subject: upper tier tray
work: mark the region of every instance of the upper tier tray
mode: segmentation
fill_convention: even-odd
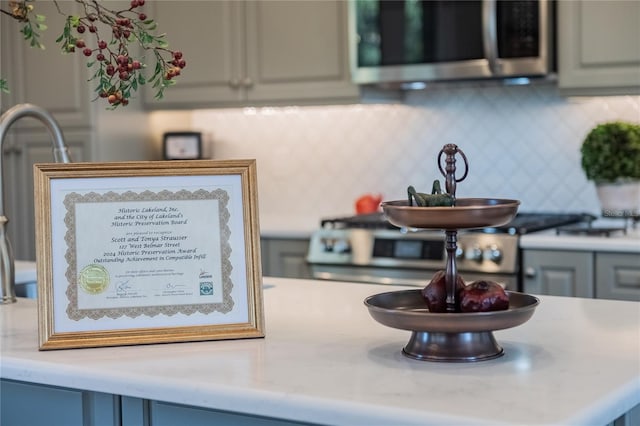
[[[391,201],[380,203],[383,211],[389,222],[396,226],[401,227],[435,229],[462,229],[479,228],[500,226],[510,222],[516,215],[520,201],[507,199],[473,198],[457,198],[455,207],[425,207],[409,206],[408,200],[401,200]]]

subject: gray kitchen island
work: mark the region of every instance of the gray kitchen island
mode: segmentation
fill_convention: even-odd
[[[346,425],[497,425],[504,424],[551,425],[607,425],[629,412],[640,403],[640,302],[544,296],[531,319],[520,327],[494,332],[505,353],[500,358],[472,363],[446,363],[419,361],[401,355],[411,333],[382,326],[371,318],[362,301],[368,296],[404,287],[275,278],[265,277],[264,284],[266,338],[255,339],[42,351],[38,351],[36,301],[22,298],[15,304],[0,306],[2,407],[0,423],[4,426],[145,425],[266,425],[299,424]]]

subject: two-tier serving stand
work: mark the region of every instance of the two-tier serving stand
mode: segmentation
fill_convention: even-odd
[[[437,157],[438,168],[445,178],[445,191],[456,199],[453,207],[414,207],[409,200],[383,202],[381,206],[389,222],[401,228],[428,229],[443,229],[445,233],[445,248],[447,255],[445,275],[447,294],[447,312],[437,313],[429,311],[420,289],[386,292],[368,297],[364,302],[373,318],[384,326],[411,331],[411,338],[402,351],[408,357],[420,360],[454,362],[466,362],[492,359],[503,355],[503,349],[496,341],[493,331],[515,327],[530,319],[540,301],[535,296],[507,290],[509,298],[509,309],[500,311],[461,313],[455,311],[457,294],[456,290],[457,269],[456,264],[457,230],[500,226],[509,222],[515,217],[520,202],[516,200],[484,198],[455,198],[456,184],[465,179],[469,169],[467,158],[455,144],[446,144]],[[458,153],[464,161],[465,169],[462,177],[456,178],[456,157]],[[442,165],[442,156],[446,155],[444,171]]]

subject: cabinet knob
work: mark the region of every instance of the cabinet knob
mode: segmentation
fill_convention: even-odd
[[[240,87],[241,83],[239,79],[234,78],[234,79],[229,80],[229,86],[233,88],[237,88]]]
[[[536,276],[536,272],[535,268],[531,267],[527,267],[526,269],[525,267],[525,277],[529,278],[533,278]]]
[[[253,86],[253,82],[251,78],[249,77],[245,77],[242,81],[242,85],[245,87],[251,87]]]

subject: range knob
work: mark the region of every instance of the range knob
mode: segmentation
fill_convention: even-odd
[[[324,252],[329,252],[333,251],[333,247],[334,241],[333,239],[323,238],[320,241],[321,244]]]
[[[483,260],[483,252],[481,248],[478,244],[475,244],[469,249],[464,252],[465,259],[480,262]]]
[[[351,248],[350,243],[348,240],[344,239],[339,239],[337,240],[336,240],[333,246],[333,252],[336,253],[347,253],[351,252]]]
[[[502,251],[498,245],[496,244],[492,244],[488,246],[487,246],[484,251],[484,259],[488,261],[491,261],[495,263],[500,263],[503,257],[503,255]]]

